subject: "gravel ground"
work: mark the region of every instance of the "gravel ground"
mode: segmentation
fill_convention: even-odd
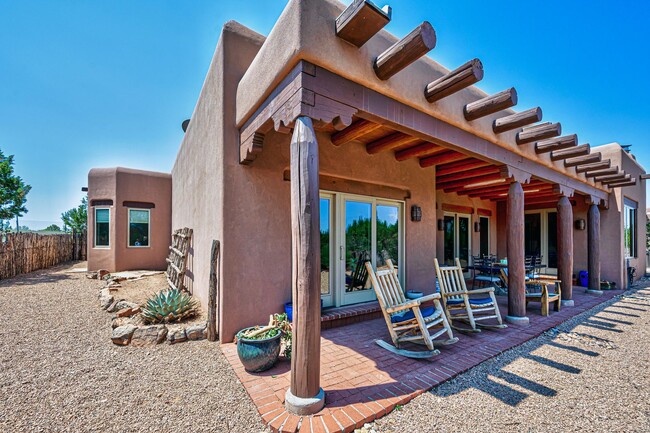
[[[484,363],[419,397],[403,407],[367,426],[366,431],[387,432],[434,432],[445,431],[474,432],[490,431],[511,432],[575,431],[598,432],[610,431],[650,432],[650,297],[650,289],[646,288],[633,291],[572,319],[540,337]]]
[[[264,430],[256,410],[215,343],[205,341],[184,343],[171,346],[166,344],[151,348],[117,347],[110,342],[110,315],[98,307],[97,293],[104,283],[86,279],[83,273],[71,273],[71,266],[62,266],[0,282],[0,378],[0,432],[91,432],[100,431],[131,432],[179,432],[258,432]]]

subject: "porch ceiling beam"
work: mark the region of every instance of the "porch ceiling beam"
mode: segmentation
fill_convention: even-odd
[[[463,160],[471,158],[467,155],[451,150],[449,150],[432,156],[425,157],[420,159],[419,163],[420,167],[425,168],[433,166]]]
[[[399,150],[395,152],[395,159],[398,161],[402,161],[417,157],[429,156],[430,155],[438,154],[447,150],[449,150],[439,145],[432,143],[422,142],[413,146]]]
[[[422,141],[421,139],[410,135],[399,132],[395,132],[372,142],[366,145],[366,150],[368,154],[375,154],[384,151],[392,150],[405,145]]]
[[[614,166],[614,167],[602,169],[591,171],[586,172],[585,175],[588,178],[599,176],[603,176],[616,174],[620,172],[618,166]]]
[[[538,154],[564,149],[576,146],[578,138],[576,134],[572,134],[565,136],[538,141],[535,145],[535,152]]]
[[[554,123],[546,122],[544,123],[524,128],[516,134],[516,144],[521,145],[526,144],[541,140],[559,136],[562,130],[560,123]]]
[[[447,164],[439,165],[436,170],[436,175],[440,176],[444,176],[450,174],[456,173],[461,171],[474,169],[488,166],[492,165],[491,163],[479,160],[472,159],[474,160],[465,160]]]
[[[385,81],[426,54],[434,48],[436,44],[436,36],[435,31],[429,22],[425,21],[406,36],[394,44],[376,58],[374,62],[373,67],[378,78]]]
[[[628,181],[631,179],[631,175],[623,172],[615,175],[603,176],[598,176],[594,178],[594,181],[603,183],[605,185],[612,183],[615,183],[624,181]]]
[[[590,144],[583,144],[581,145],[561,150],[555,150],[551,151],[551,160],[556,161],[563,160],[572,157],[582,156],[586,155],[590,153]]]
[[[607,159],[608,160],[601,160],[600,162],[585,164],[578,165],[575,167],[576,173],[583,173],[588,172],[593,170],[608,169],[611,165],[611,160]]]
[[[424,95],[428,102],[432,103],[444,98],[480,81],[484,75],[482,63],[479,59],[472,59],[464,64],[427,85],[424,91]]]
[[[457,194],[462,195],[469,195],[470,197],[474,197],[479,196],[483,194],[487,194],[497,192],[507,191],[509,187],[509,183],[504,183],[504,184],[488,186],[481,186],[470,188],[466,188],[462,190],[457,192]],[[529,184],[524,184],[524,190],[542,186],[550,185],[551,184],[546,184],[541,181],[532,180]]]
[[[368,0],[354,0],[337,18],[335,23],[336,33],[337,36],[360,48],[371,38],[385,26],[391,19],[392,9],[388,6],[380,9]]]
[[[490,191],[484,191],[479,194],[475,193],[471,193],[468,195],[470,198],[474,198],[478,197],[482,199],[495,199],[502,198],[506,196],[508,191],[508,188],[505,189],[501,188],[496,190]],[[538,185],[534,187],[523,188],[526,197],[532,196],[534,194],[551,194],[553,190],[552,185],[548,184],[544,184],[542,185]]]
[[[495,134],[498,134],[515,129],[538,122],[542,120],[542,110],[539,106],[531,109],[499,118],[494,120],[492,127]]]
[[[564,167],[573,167],[584,164],[595,163],[601,161],[602,156],[600,152],[595,152],[597,153],[592,153],[588,155],[578,157],[568,158],[564,160]]]
[[[346,128],[331,135],[332,145],[339,146],[359,138],[381,127],[383,125],[363,119],[361,119],[356,121]]]
[[[485,97],[476,101],[466,104],[463,111],[465,119],[468,121],[472,121],[514,106],[517,104],[518,99],[516,89],[513,87],[490,96]]]
[[[630,186],[636,185],[636,178],[632,178],[628,181],[626,181],[609,184],[608,187],[612,189],[615,188]]]
[[[496,172],[498,173],[480,175],[475,177],[470,178],[466,178],[454,181],[443,183],[436,183],[436,189],[444,189],[445,192],[456,192],[456,191],[464,188],[468,184],[480,182],[484,182],[495,181],[503,178],[500,172]]]
[[[444,185],[446,183],[455,181],[463,179],[468,179],[488,174],[498,173],[500,171],[498,167],[494,166],[488,166],[484,167],[460,172],[443,176],[438,176],[436,180],[436,184],[440,185]]]

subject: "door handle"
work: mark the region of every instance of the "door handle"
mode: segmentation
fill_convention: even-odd
[[[340,261],[343,261],[344,260],[343,255],[344,257],[344,247],[342,246],[340,246]]]

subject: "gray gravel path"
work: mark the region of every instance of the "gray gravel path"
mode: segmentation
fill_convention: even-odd
[[[645,288],[626,294],[579,316],[540,337],[486,362],[421,396],[398,410],[368,426],[366,430],[382,433],[395,432],[435,432],[446,431],[469,432],[565,432],[572,431],[603,432],[607,431],[650,432],[650,289]]]
[[[97,295],[102,283],[96,280],[89,280],[79,273],[69,273],[70,265],[17,277],[0,283],[0,431],[5,432],[172,432],[253,432],[264,431],[256,410],[215,343],[204,341],[183,343],[172,346],[165,344],[151,348],[117,347],[110,342],[110,315],[98,307]]]

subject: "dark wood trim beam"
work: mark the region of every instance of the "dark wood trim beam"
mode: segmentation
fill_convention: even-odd
[[[463,189],[466,185],[479,182],[484,182],[501,179],[502,177],[501,173],[497,172],[497,173],[490,174],[478,175],[474,177],[466,177],[462,179],[454,181],[441,183],[436,182],[436,189],[443,189],[447,192],[456,192],[453,188],[459,188]]]
[[[650,179],[650,174],[641,174],[639,177],[640,180],[646,180]]]
[[[620,172],[618,166],[614,166],[614,167],[597,170],[586,172],[585,175],[588,178],[599,176],[603,176],[616,174]]]
[[[623,172],[619,174],[606,176],[599,176],[594,178],[595,183],[596,182],[600,182],[605,185],[613,183],[623,182],[624,181],[628,181],[631,179],[631,175]]]
[[[503,110],[515,106],[518,100],[516,89],[513,87],[508,89],[465,105],[464,110],[464,116],[467,121],[472,121]]]
[[[458,68],[448,73],[436,80],[428,84],[425,89],[424,95],[428,102],[432,103],[459,91],[467,87],[476,83],[482,79],[484,74],[482,64],[479,59],[472,59]]]
[[[576,173],[583,173],[588,172],[593,170],[608,169],[611,165],[611,160],[607,159],[608,160],[602,160],[599,162],[578,165],[575,167]]]
[[[395,132],[372,142],[366,145],[366,150],[368,154],[375,154],[384,151],[392,150],[405,145],[415,143],[421,141],[419,138],[399,132]]]
[[[424,142],[395,152],[395,159],[398,161],[402,161],[417,157],[427,156],[437,154],[445,151],[448,149],[433,143]]]
[[[478,208],[477,209],[477,214],[480,216],[484,216],[491,217],[493,213],[492,212],[492,211],[488,209]]]
[[[467,188],[463,190],[458,192],[459,195],[468,195],[471,197],[476,197],[481,195],[486,194],[497,192],[506,192],[509,188],[509,183],[503,183],[498,185],[484,186],[477,187],[473,188]],[[532,180],[530,183],[525,185],[525,190],[530,189],[534,189],[549,186],[550,189],[550,184],[542,183],[544,182]]]
[[[437,166],[436,173],[438,176],[442,176],[459,172],[488,166],[492,165],[491,163],[479,160],[465,160],[456,162]]]
[[[583,144],[581,145],[561,150],[553,150],[550,157],[552,161],[557,161],[573,157],[582,156],[589,154],[590,150],[590,144]]]
[[[540,107],[536,107],[531,109],[499,118],[494,120],[492,127],[495,134],[498,134],[515,129],[538,122],[542,120],[542,111]]]
[[[560,123],[554,123],[546,122],[544,123],[524,128],[516,134],[516,144],[521,145],[526,144],[541,140],[559,136],[562,130]]]
[[[497,173],[501,172],[500,171],[499,167],[493,166],[487,166],[489,167],[484,167],[451,174],[444,176],[439,176],[435,179],[437,184],[442,184],[463,179],[467,179],[489,174]]]
[[[426,54],[434,48],[436,44],[436,36],[435,31],[429,22],[425,21],[402,39],[390,47],[376,58],[374,62],[373,67],[378,78],[385,81]]]
[[[470,158],[466,155],[455,151],[446,151],[432,156],[421,158],[419,163],[420,167],[425,168],[433,166],[467,159]]]
[[[615,188],[623,187],[632,186],[636,185],[636,178],[632,178],[628,181],[618,182],[609,184],[608,187],[612,189]]]
[[[361,119],[356,121],[346,128],[331,135],[331,141],[334,146],[339,146],[359,138],[381,127],[383,125],[363,119]]]
[[[557,150],[560,150],[576,146],[578,139],[576,134],[573,134],[565,136],[549,139],[538,141],[535,145],[535,153],[540,154]]]
[[[602,156],[600,152],[596,152],[585,156],[570,158],[564,160],[564,167],[574,167],[580,165],[599,162],[601,160]]]
[[[474,208],[470,206],[457,205],[455,204],[442,203],[441,208],[442,211],[458,213],[469,214],[474,214]]]
[[[387,5],[384,10],[380,9],[368,0],[355,0],[336,18],[335,27],[337,36],[360,48],[387,24],[391,21],[392,9]]]

